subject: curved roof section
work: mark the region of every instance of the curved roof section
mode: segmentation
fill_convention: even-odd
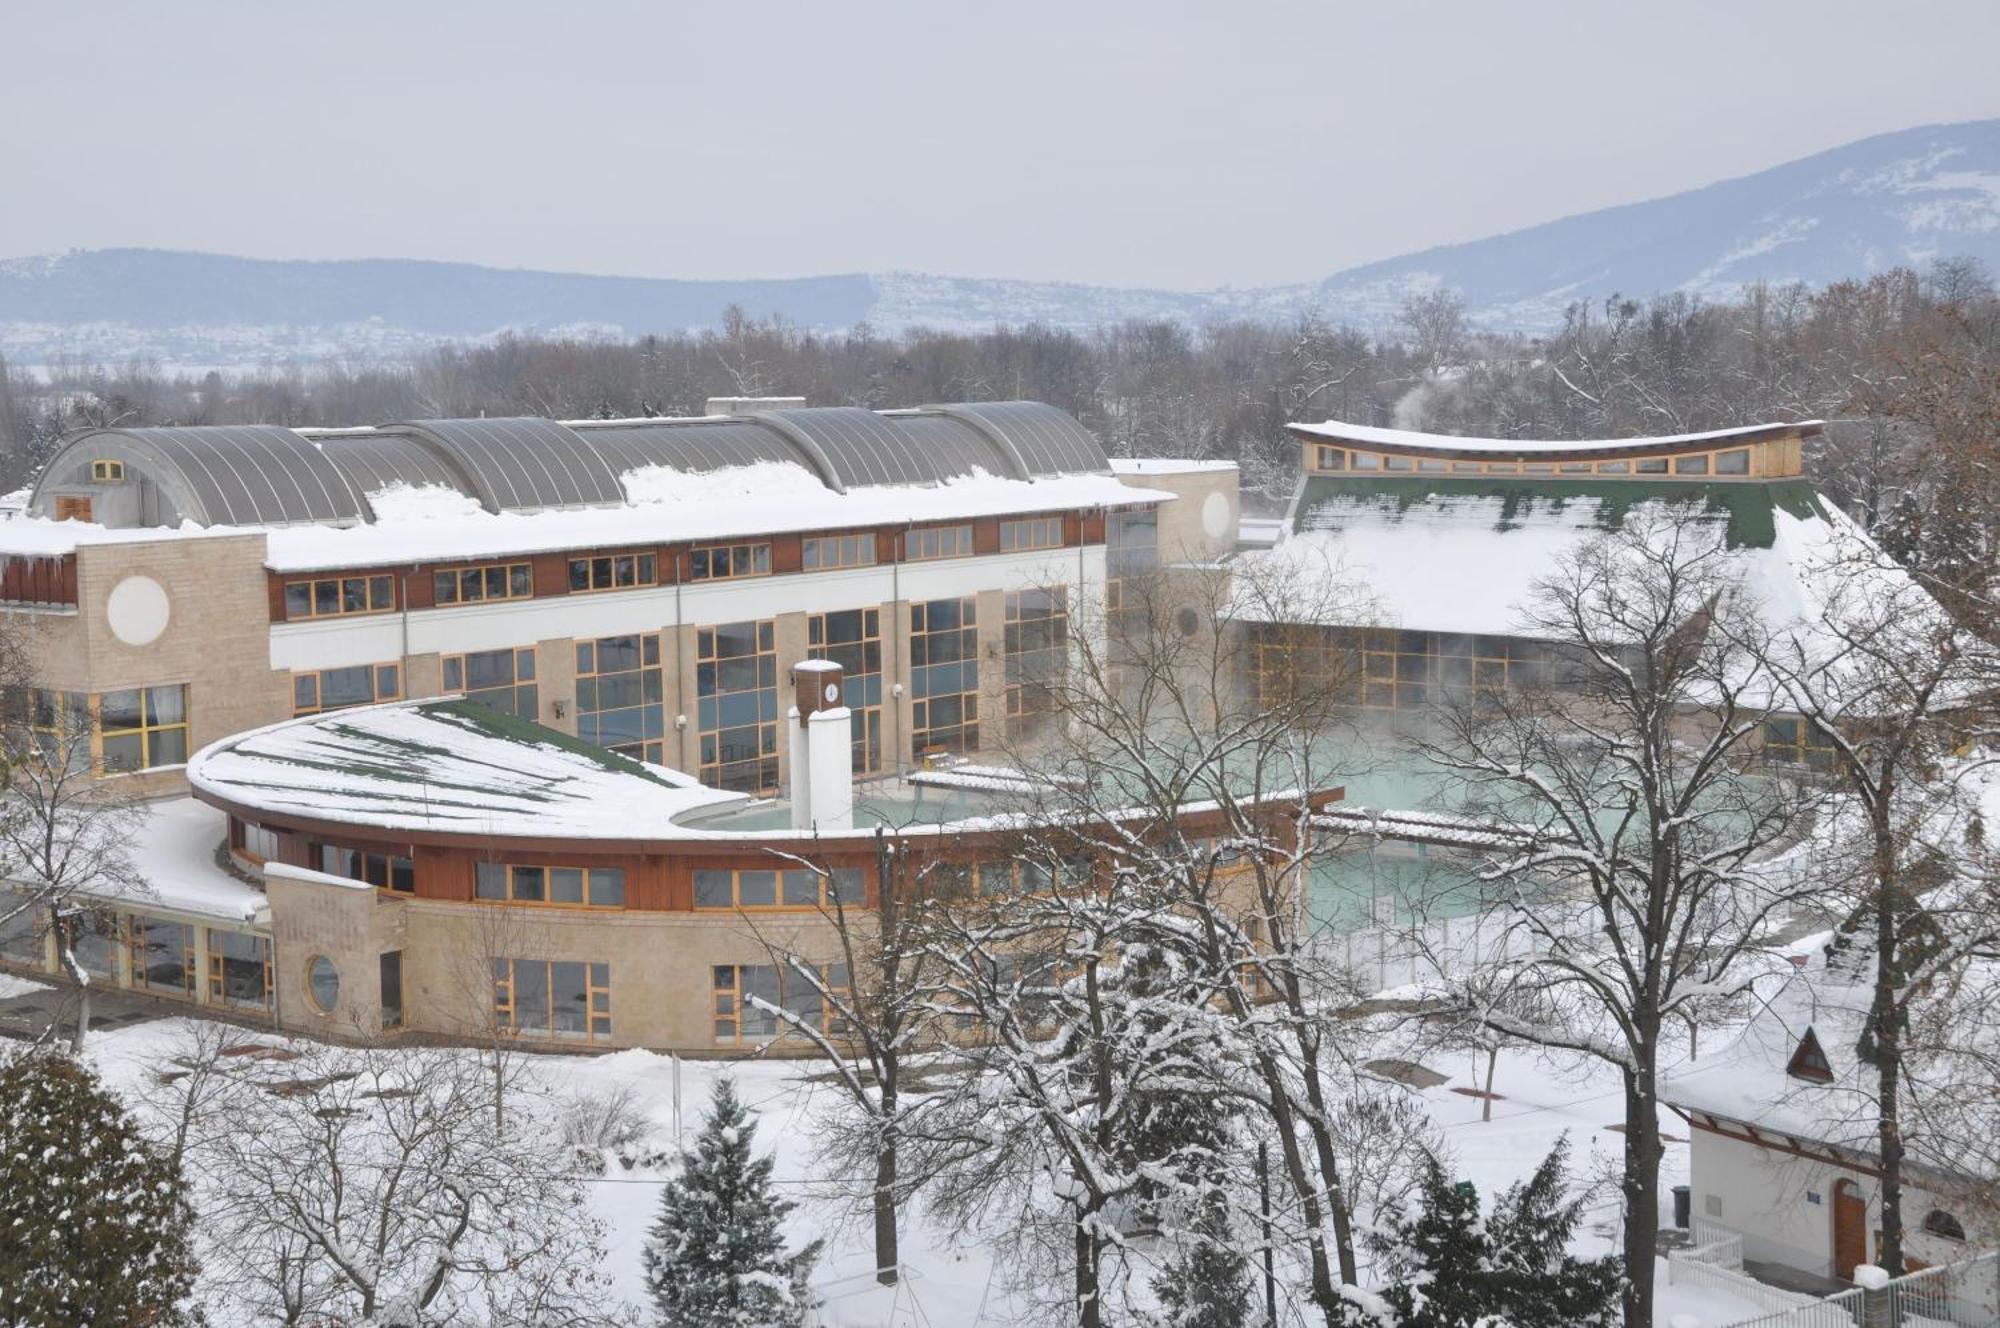
[[[1067,474],[1110,474],[1109,460],[1100,441],[1070,414],[1045,403],[1030,401],[959,403],[927,407],[975,427],[1019,458],[1022,476],[1044,477]]]
[[[962,421],[940,413],[918,412],[896,412],[886,416],[898,430],[913,440],[938,478],[959,478],[979,472],[1007,478],[1028,479],[1018,456],[987,434]]]
[[[72,438],[46,468],[30,504],[40,511],[43,487],[65,475],[76,461],[101,458],[125,460],[162,488],[183,518],[205,525],[266,525],[355,522],[365,519],[364,498],[353,482],[312,444],[293,430],[267,425],[238,425],[92,430]]]
[[[411,487],[444,486],[471,495],[470,482],[445,460],[413,438],[403,434],[370,431],[307,436],[367,495],[400,483]]]
[[[1291,424],[1286,427],[1294,436],[1311,441],[1343,442],[1363,448],[1458,457],[1560,455],[1579,459],[1707,449],[1735,442],[1747,443],[1796,435],[1805,439],[1823,433],[1823,421],[1776,422],[1679,435],[1572,441],[1462,437],[1374,427],[1329,420],[1318,424]]]
[[[473,495],[489,510],[514,512],[623,503],[624,495],[611,468],[574,431],[552,420],[535,417],[413,421],[397,426],[461,471],[471,482]]]
[[[662,466],[695,474],[731,467],[768,462],[802,465],[817,469],[817,462],[784,433],[753,419],[724,421],[573,423],[570,429],[618,475],[646,466]]]
[[[824,460],[823,471],[839,491],[861,486],[935,483],[938,477],[914,438],[874,411],[853,406],[760,412],[752,418],[768,423]]]

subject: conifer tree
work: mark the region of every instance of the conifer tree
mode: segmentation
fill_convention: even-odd
[[[1567,1140],[1559,1142],[1528,1180],[1499,1195],[1490,1215],[1482,1221],[1477,1190],[1468,1182],[1453,1183],[1434,1159],[1427,1162],[1419,1193],[1419,1212],[1392,1216],[1369,1242],[1393,1281],[1379,1292],[1381,1310],[1350,1309],[1350,1322],[1370,1328],[1473,1328],[1497,1323],[1512,1328],[1608,1328],[1617,1321],[1622,1262],[1616,1255],[1582,1260],[1566,1252],[1582,1214],[1581,1200],[1563,1201]]]
[[[752,1155],[756,1126],[727,1077],[718,1079],[703,1127],[679,1174],[666,1186],[644,1253],[646,1279],[662,1328],[789,1328],[802,1322],[806,1306],[805,1282],[822,1246],[817,1240],[796,1253],[786,1254],[781,1225],[795,1205],[772,1192],[772,1160]]]
[[[37,1050],[0,1063],[0,1322],[11,1328],[69,1328],[82,1324],[141,1324],[161,1328],[188,1322],[180,1305],[191,1291],[196,1265],[189,1248],[190,1207],[179,1168],[143,1140],[120,1103],[102,1088],[91,1070],[65,1055]]]
[[[1193,1239],[1156,1279],[1153,1286],[1160,1303],[1162,1328],[1241,1328],[1250,1323],[1251,1288],[1248,1277],[1249,1265],[1243,1253],[1231,1243],[1225,1215],[1216,1207],[1205,1214]]]

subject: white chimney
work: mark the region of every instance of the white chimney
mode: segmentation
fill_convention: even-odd
[[[806,399],[801,396],[773,396],[769,397],[725,397],[707,398],[704,414],[711,416],[743,416],[762,411],[802,409],[806,407]]]
[[[851,768],[852,716],[846,702],[843,667],[831,660],[804,660],[792,667],[795,701],[788,714],[796,723],[791,739],[790,766],[792,823],[794,829],[829,831],[853,828],[853,788]]]

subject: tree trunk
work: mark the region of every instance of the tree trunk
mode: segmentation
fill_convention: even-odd
[[[1102,1328],[1101,1301],[1097,1279],[1097,1241],[1092,1231],[1086,1224],[1087,1213],[1079,1209],[1075,1232],[1075,1294],[1079,1328]]]
[[[1661,1145],[1659,1141],[1656,1091],[1651,1072],[1625,1072],[1626,1107],[1623,1182],[1625,1202],[1623,1317],[1624,1328],[1652,1328],[1654,1275],[1658,1238],[1658,1173]]]
[[[1871,1016],[1875,1046],[1874,1060],[1877,1078],[1877,1130],[1881,1172],[1880,1195],[1880,1245],[1875,1262],[1893,1276],[1904,1272],[1901,1173],[1905,1153],[1900,1133],[1900,1009],[1897,983],[1899,937],[1893,844],[1884,831],[1878,831],[1876,901],[1876,951]]]
[[[1488,1045],[1486,1071],[1484,1079],[1484,1095],[1482,1103],[1482,1122],[1490,1122],[1492,1117],[1493,1087],[1497,1063],[1498,1043]]]
[[[895,1190],[897,1178],[897,1145],[892,1135],[884,1138],[878,1147],[873,1197],[874,1243],[877,1282],[883,1285],[894,1285],[898,1279],[899,1255]],[[884,1106],[885,1113],[892,1111],[889,1101],[885,1099]]]
[[[85,1046],[91,1015],[91,988],[89,975],[83,972],[75,956],[72,940],[62,918],[60,905],[52,899],[49,903],[49,925],[63,971],[75,984],[77,996],[77,1012],[70,1039],[70,1050],[73,1055],[81,1054]]]

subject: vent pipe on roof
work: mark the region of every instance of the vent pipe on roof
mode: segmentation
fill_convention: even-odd
[[[705,414],[711,416],[746,416],[765,411],[803,409],[807,405],[805,397],[774,396],[770,397],[718,397],[706,399]]]
[[[828,660],[804,660],[792,667],[795,701],[788,714],[797,723],[791,734],[790,761],[792,824],[795,829],[817,831],[849,830],[853,824],[853,790],[851,765],[852,717],[847,703],[842,665]]]

